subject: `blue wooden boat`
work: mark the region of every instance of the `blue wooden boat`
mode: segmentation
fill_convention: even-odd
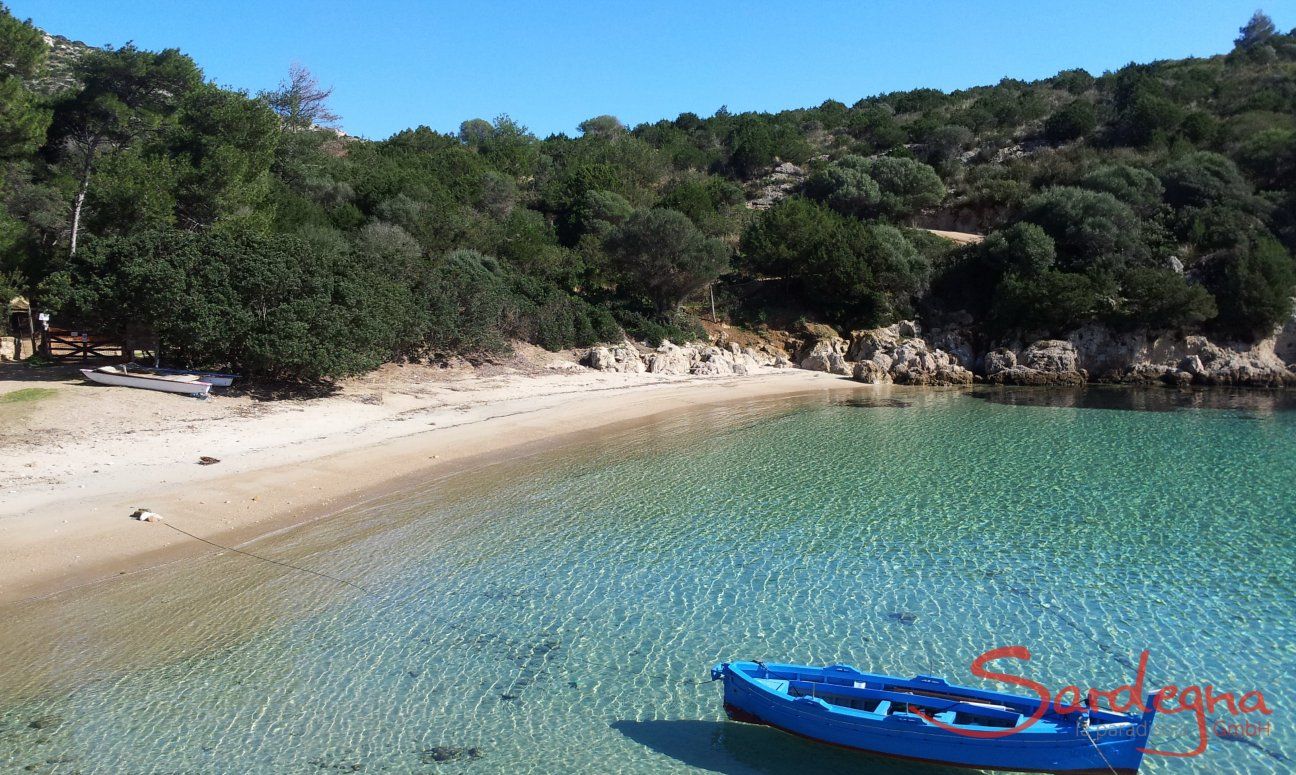
[[[864,673],[844,664],[822,667],[760,662],[729,662],[712,667],[712,680],[723,680],[725,709],[733,720],[764,724],[810,739],[887,756],[969,768],[1058,773],[1128,774],[1138,772],[1155,713],[1151,694],[1146,700],[1147,713],[1139,715],[1085,709],[1063,714],[1051,708],[1036,723],[1014,732],[1006,732],[1027,722],[1040,706],[1038,696],[1019,696],[952,685],[940,678],[921,675],[911,679]],[[986,733],[998,733],[998,737],[977,736]]]

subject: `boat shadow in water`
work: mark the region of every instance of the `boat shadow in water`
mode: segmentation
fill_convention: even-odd
[[[874,775],[951,775],[969,772],[965,770],[880,757],[808,741],[766,726],[734,722],[680,719],[639,721],[625,720],[613,722],[611,727],[635,742],[692,767],[727,775],[762,773],[769,775],[801,775],[807,772],[835,772]]]

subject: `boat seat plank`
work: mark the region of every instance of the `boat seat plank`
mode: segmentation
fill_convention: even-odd
[[[828,691],[818,683],[791,681],[785,693],[795,696],[822,696],[827,702],[829,694],[843,698],[846,706],[850,707],[850,700],[884,700],[896,705],[905,704],[921,708],[926,711],[966,713],[994,720],[1016,722],[1021,714],[1016,710],[991,706],[986,704],[930,697],[899,692],[841,686],[834,686]]]

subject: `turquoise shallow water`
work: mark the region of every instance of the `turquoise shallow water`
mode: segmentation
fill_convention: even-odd
[[[605,434],[596,441],[433,482],[321,523],[256,542],[253,551],[358,580],[372,595],[239,556],[221,555],[7,611],[0,641],[0,770],[45,772],[628,772],[913,772],[915,768],[817,746],[765,728],[724,722],[717,685],[704,681],[710,664],[731,657],[846,663],[893,674],[930,673],[971,684],[970,659],[992,647],[1022,643],[1036,655],[1030,664],[1005,666],[1056,688],[1073,681],[1109,689],[1129,681],[1140,650],[1151,649],[1151,685],[1209,683],[1235,691],[1262,690],[1273,710],[1270,733],[1242,742],[1211,738],[1207,753],[1196,760],[1147,759],[1146,773],[1296,771],[1296,573],[1296,412],[1229,400],[1188,403],[1110,394],[898,392],[849,404],[838,395],[700,409]],[[1187,715],[1158,720],[1153,742],[1162,749],[1188,750],[1196,740]]]

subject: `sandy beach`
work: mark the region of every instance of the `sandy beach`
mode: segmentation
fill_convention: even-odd
[[[508,363],[477,369],[395,365],[344,383],[326,397],[261,400],[237,391],[206,401],[140,390],[94,386],[66,373],[53,375],[10,367],[0,373],[0,604],[40,597],[180,559],[220,550],[165,526],[234,546],[282,528],[320,518],[401,485],[401,479],[490,462],[513,450],[688,406],[822,390],[869,389],[838,376],[799,370],[770,370],[753,376],[713,378],[601,373],[578,366],[572,356],[524,348]],[[129,517],[139,507],[161,513],[166,525],[142,523]],[[4,401],[4,395],[34,387],[48,390],[33,401]],[[220,462],[202,466],[203,456]]]

